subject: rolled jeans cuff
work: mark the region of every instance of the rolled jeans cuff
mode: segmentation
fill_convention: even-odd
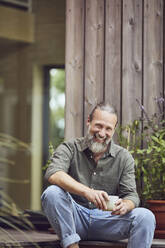
[[[73,234],[69,236],[68,236],[61,241],[62,248],[63,247],[65,248],[72,244],[76,243],[80,241],[80,238],[78,234]]]

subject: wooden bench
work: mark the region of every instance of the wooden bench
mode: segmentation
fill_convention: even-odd
[[[0,231],[0,247],[10,247],[14,248],[19,247],[23,247],[30,248],[34,247],[39,248],[39,247],[46,248],[60,248],[60,242],[58,236],[55,234],[51,234],[50,232],[44,231],[27,231],[21,230],[23,231],[17,231],[9,229],[5,229],[5,231]],[[111,241],[107,242],[95,241],[80,241],[80,248],[109,248],[107,247],[114,248],[126,248],[127,246],[127,240],[124,240],[120,241],[115,241],[117,242]],[[152,244],[152,248],[165,248],[165,239],[154,239]]]

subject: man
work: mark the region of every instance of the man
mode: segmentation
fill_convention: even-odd
[[[98,104],[93,110],[89,116],[87,122],[88,131],[86,136],[82,138],[78,138],[61,144],[54,153],[52,157],[51,162],[46,172],[46,177],[51,185],[46,190],[42,196],[42,200],[43,208],[49,221],[57,234],[60,236],[62,247],[77,248],[79,240],[118,240],[128,238],[128,248],[149,248],[151,245],[155,228],[155,219],[153,213],[144,208],[138,208],[139,200],[136,190],[134,171],[134,160],[127,150],[115,144],[112,139],[117,123],[117,115],[113,107],[108,104]],[[106,211],[107,207],[106,203],[109,199],[109,195],[117,195],[120,197],[113,211]]]

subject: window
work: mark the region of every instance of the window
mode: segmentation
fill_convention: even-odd
[[[50,81],[49,100],[49,141],[55,148],[62,142],[64,138],[64,134],[65,122],[64,118],[65,98],[65,73],[64,69],[58,68],[53,68],[49,70],[50,76]]]
[[[49,147],[51,147],[56,148],[64,139],[65,119],[64,121],[65,103],[65,71],[64,66],[57,66],[51,67],[47,66],[49,67],[45,67],[45,74],[44,91],[43,114],[43,165],[46,166],[50,154],[49,153]]]

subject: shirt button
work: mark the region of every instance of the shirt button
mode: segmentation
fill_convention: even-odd
[[[93,175],[96,175],[96,172],[94,172]]]
[[[89,202],[90,206],[92,203],[93,202]]]

